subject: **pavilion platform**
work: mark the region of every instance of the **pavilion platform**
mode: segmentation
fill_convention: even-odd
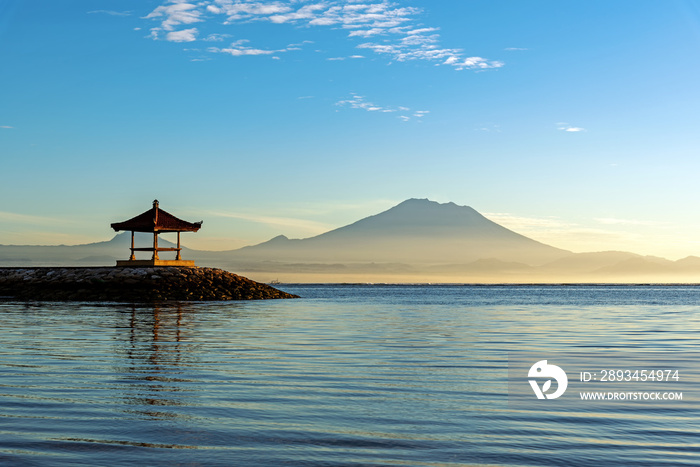
[[[149,259],[147,260],[117,260],[116,267],[164,267],[168,266],[183,267],[195,267],[195,260],[159,260]]]

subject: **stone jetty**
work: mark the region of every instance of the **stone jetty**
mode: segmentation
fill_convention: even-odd
[[[272,287],[220,269],[195,267],[33,267],[31,268],[0,268],[0,297],[8,299],[49,301],[100,301],[123,302],[184,301],[208,301],[298,298],[297,296],[283,292]]]

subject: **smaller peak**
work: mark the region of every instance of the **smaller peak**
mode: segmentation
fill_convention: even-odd
[[[271,246],[269,245],[275,246],[278,244],[284,244],[290,241],[286,236],[282,235],[277,235],[279,236],[274,237],[271,239],[256,245],[254,246],[260,246],[264,245],[267,246]],[[247,247],[243,247],[243,249],[250,248],[254,247],[252,246],[245,246]]]

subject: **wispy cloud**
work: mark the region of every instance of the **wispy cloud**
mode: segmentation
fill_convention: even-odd
[[[255,215],[237,212],[226,212],[216,211],[209,214],[218,217],[239,219],[262,224],[277,228],[291,228],[307,232],[313,234],[319,234],[331,230],[334,226],[320,222],[303,219],[286,217],[266,216]]]
[[[151,37],[155,39],[160,38],[163,31],[174,31],[176,27],[183,25],[187,25],[204,21],[204,14],[199,4],[188,3],[186,0],[171,0],[158,7],[145,17],[147,19],[158,19],[161,21],[160,26],[151,29]],[[166,40],[173,40],[168,38],[166,34]],[[197,32],[196,27],[193,32]]]
[[[537,218],[513,215],[509,213],[484,213],[484,216],[493,221],[506,226],[515,230],[523,230],[540,229],[545,228],[551,230],[571,229],[575,225],[553,217]]]
[[[226,26],[231,26],[259,21],[274,24],[288,24],[307,27],[328,27],[347,31],[348,39],[362,41],[355,47],[389,57],[391,61],[403,62],[415,60],[431,61],[439,65],[447,65],[459,70],[483,70],[503,67],[503,62],[466,54],[462,49],[442,47],[438,28],[425,26],[420,21],[422,10],[416,7],[400,6],[397,2],[370,0],[365,2],[358,0],[217,0],[191,1],[187,0],[167,0],[144,18],[159,21],[159,25],[151,29],[151,38],[163,39],[182,43],[182,37],[193,38],[198,31],[190,27],[187,34],[175,33],[179,27],[204,22]],[[259,46],[242,49],[231,47],[233,53],[224,48],[214,51],[226,51],[232,55],[252,55],[257,53],[249,52],[270,50]],[[224,37],[217,33],[213,37]]]
[[[262,49],[246,46],[249,41],[245,39],[241,39],[232,43],[229,47],[220,48],[216,47],[210,47],[206,50],[213,53],[222,53],[234,56],[246,56],[269,55],[274,55],[278,53],[282,53],[300,50],[307,42],[299,44],[290,44],[283,48],[279,49]],[[271,58],[280,58],[275,56],[274,56]]]
[[[530,50],[527,48],[513,47],[509,47],[504,49],[506,51],[526,51]]]
[[[167,40],[173,42],[192,42],[196,40],[198,33],[197,28],[191,28],[182,30],[168,32],[166,36]]]
[[[602,224],[607,225],[637,226],[657,226],[662,225],[657,222],[637,220],[630,219],[608,218],[595,218],[594,220]]]
[[[388,113],[398,113],[398,118],[404,121],[408,121],[414,118],[420,119],[426,116],[431,111],[421,110],[412,111],[410,108],[404,106],[390,107],[389,106],[377,105],[371,102],[367,101],[365,97],[354,93],[351,98],[338,101],[336,105],[340,107],[344,107],[354,109],[359,109],[371,112]]]
[[[660,222],[630,219],[608,218],[595,218],[582,224],[555,217],[530,217],[514,215],[509,213],[483,213],[486,217],[514,231],[547,244],[577,252],[588,251],[600,251],[613,250],[641,252],[648,248],[648,241],[651,236],[658,239],[666,238],[665,232],[674,231],[673,241],[668,240],[668,244],[678,243],[677,227]]]
[[[364,56],[360,55],[351,55],[353,56],[345,57],[335,57],[327,58],[328,61],[343,61],[347,59],[361,59],[365,58]]]
[[[548,244],[573,251],[598,251],[619,248],[620,245],[628,244],[635,239],[634,233],[617,231],[604,228],[596,228],[565,221],[555,217],[548,217],[538,218],[513,215],[508,213],[484,213],[484,216],[518,233]]]
[[[222,42],[227,38],[231,37],[231,35],[227,34],[209,34],[208,36],[202,39],[203,41],[212,42]]]
[[[0,129],[14,129],[14,127],[12,126],[6,125],[2,125],[1,124]]]
[[[15,224],[45,225],[66,224],[72,223],[72,221],[46,216],[39,216],[0,211],[0,221]]]
[[[474,129],[476,131],[491,133],[499,133],[501,132],[500,125],[491,123],[485,123],[480,126]]]
[[[348,222],[354,222],[358,216],[365,217],[390,208],[403,200],[387,199],[368,199],[370,200],[361,201],[354,203],[349,203],[337,200],[321,200],[314,202],[301,205],[297,203],[291,203],[284,207],[284,212],[292,212],[300,216],[309,217],[321,216],[325,217],[332,216],[342,213]]]
[[[231,48],[213,49],[215,48],[208,49],[213,52],[217,52],[229,54],[233,56],[245,56],[266,55],[270,55],[278,52],[275,50],[267,50],[245,47],[229,47]]]
[[[86,13],[91,14],[105,14],[113,16],[119,16],[123,17],[127,16],[131,16],[133,12],[131,11],[124,11],[104,10],[93,10]]]
[[[577,127],[567,124],[569,123],[559,122],[561,123],[557,123],[557,129],[561,131],[570,132],[584,132],[588,131],[585,128]]]

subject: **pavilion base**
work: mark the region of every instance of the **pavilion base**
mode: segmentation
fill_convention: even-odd
[[[149,260],[117,260],[116,267],[144,267],[165,266],[188,267],[195,267],[195,260],[155,260],[151,259]]]

